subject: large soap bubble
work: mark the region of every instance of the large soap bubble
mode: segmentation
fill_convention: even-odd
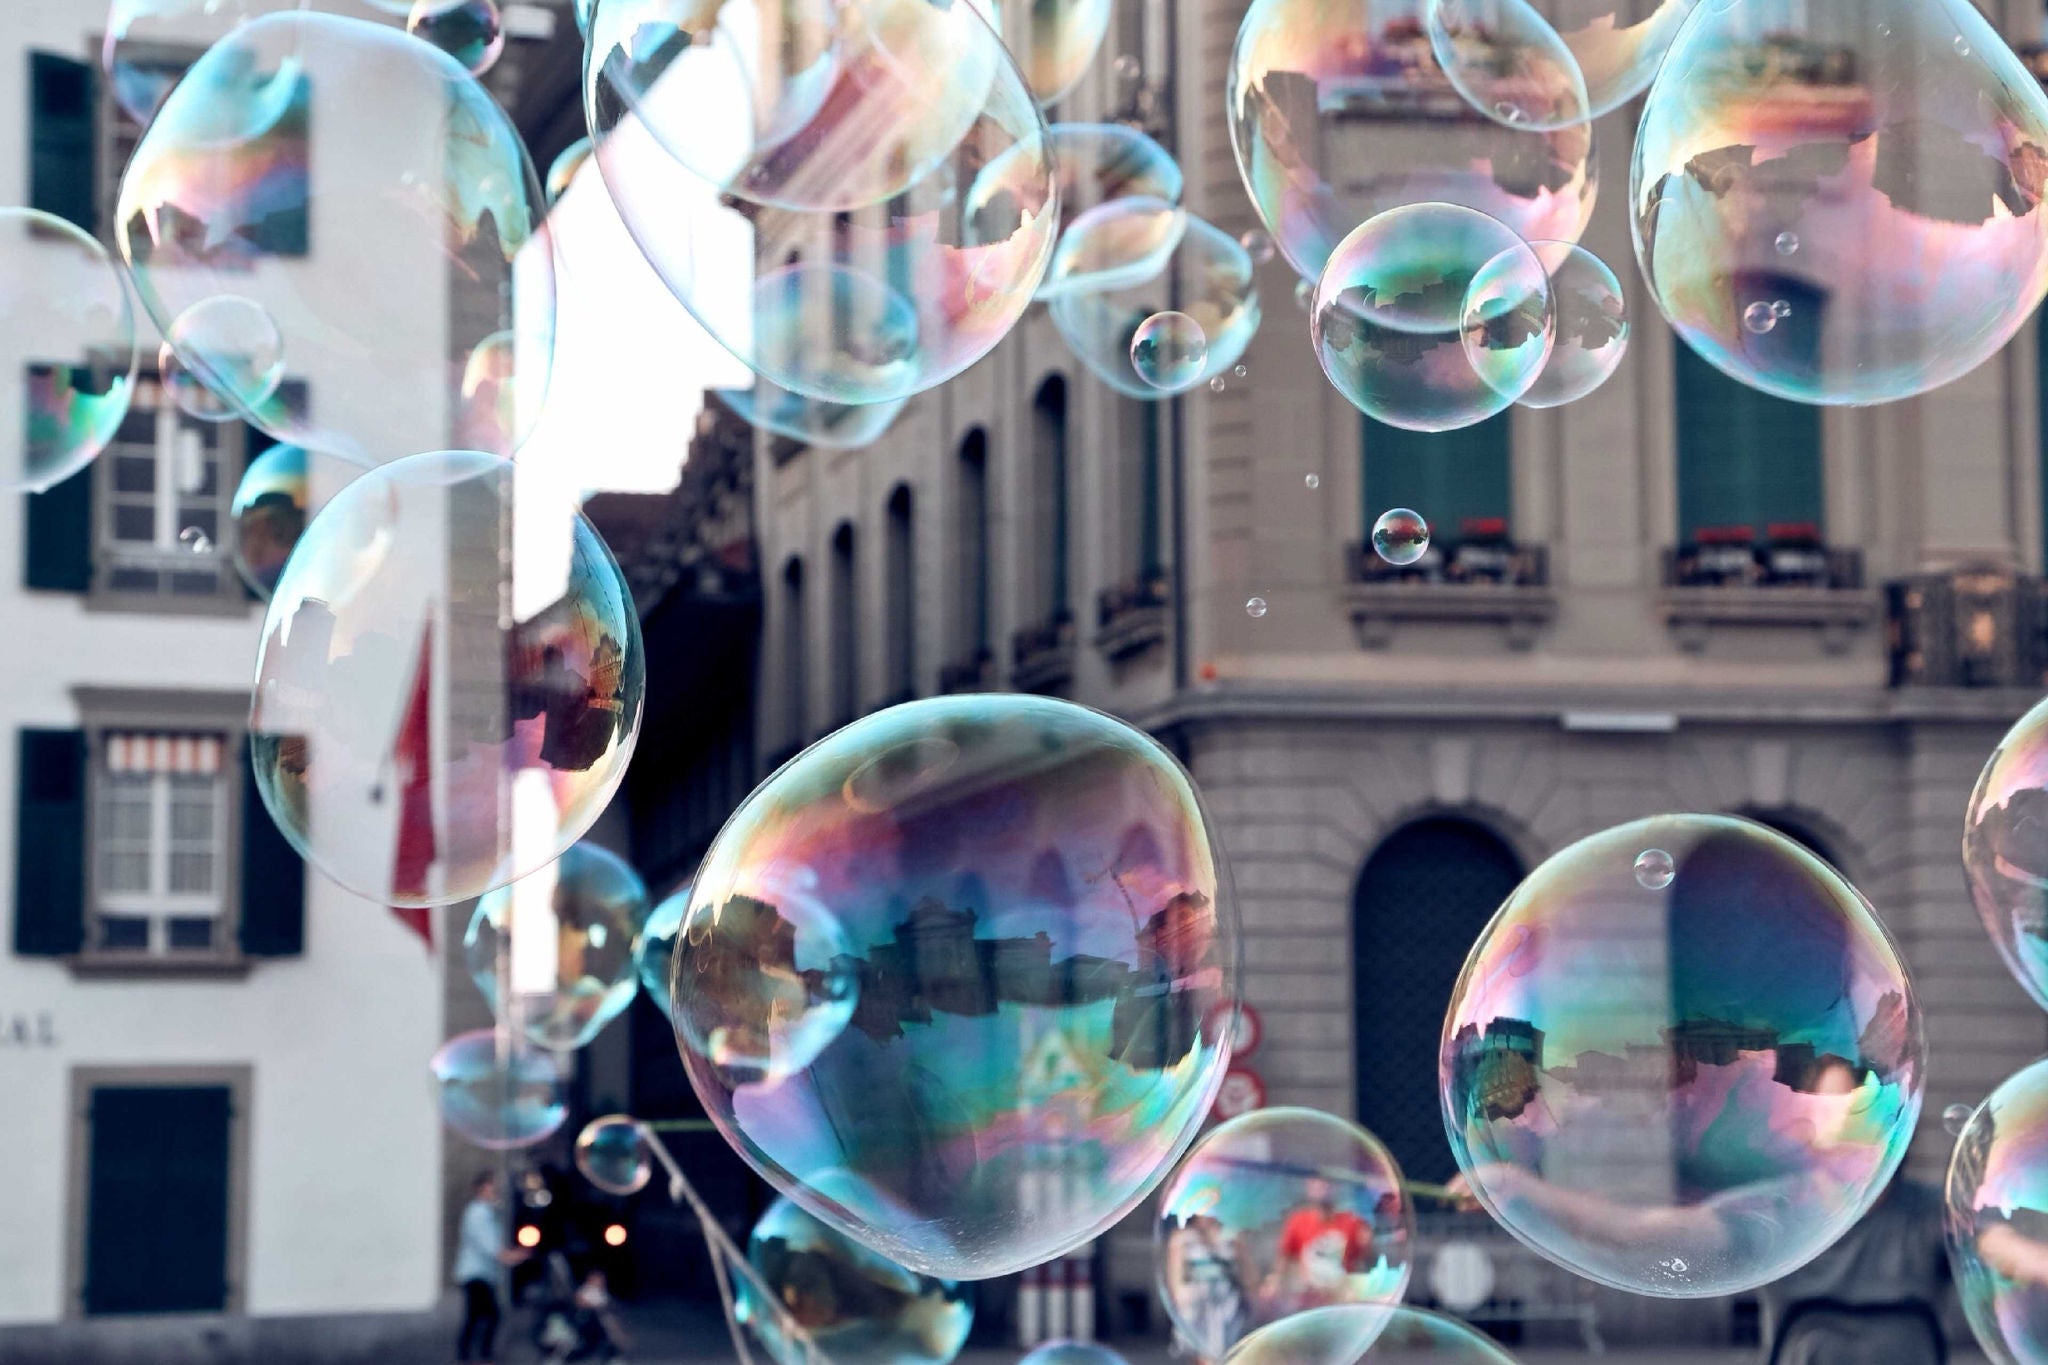
[[[492,451],[507,455],[539,415],[550,367],[555,310],[552,247],[540,228],[545,200],[518,133],[479,83],[450,57],[390,26],[324,14],[292,12],[258,18],[219,41],[194,63],[144,134],[122,180],[115,228],[139,296],[184,363],[262,428],[282,440],[379,461],[459,444],[466,370],[479,344],[502,333],[516,338],[517,420]],[[247,389],[233,377],[250,372],[248,358],[203,328],[186,337],[173,328],[189,310],[225,294],[260,312],[283,339],[286,384]],[[312,165],[314,140],[330,153]]]
[[[1312,1308],[1268,1326],[1250,1336],[1225,1358],[1225,1365],[1515,1365],[1514,1359],[1483,1333],[1457,1319],[1426,1310],[1390,1305],[1348,1305]]]
[[[588,1044],[629,1005],[639,986],[633,950],[649,910],[645,885],[624,859],[594,844],[577,843],[554,862],[480,898],[464,937],[464,963],[495,1015],[539,1046],[570,1051]],[[509,985],[509,1000],[500,985]]]
[[[618,785],[637,738],[644,693],[642,642],[630,593],[602,540],[569,500],[519,475],[512,464],[475,451],[417,455],[371,471],[340,492],[310,524],[274,590],[257,662],[250,737],[257,784],[272,818],[310,863],[344,887],[385,905],[427,906],[479,896],[549,864],[589,829]]]
[[[267,13],[305,8],[305,0],[114,0],[109,7],[101,43],[100,60],[113,101],[138,126],[146,126],[182,74],[190,53],[200,51],[247,22]]]
[[[1106,37],[1113,10],[1111,0],[976,0],[1007,39],[1032,94],[1044,106],[1056,103],[1077,85],[1094,61]]]
[[[1127,396],[1150,399],[1187,391],[1230,370],[1242,357],[1260,323],[1261,311],[1250,257],[1238,239],[1164,201],[1137,197],[1113,201],[1083,215],[1065,233],[1052,273],[1062,280],[1091,275],[1099,282],[1092,288],[1062,288],[1047,306],[1053,322],[1070,349],[1103,381]],[[1179,236],[1149,277],[1103,288],[1102,256],[1124,263],[1139,257],[1130,244],[1133,234],[1146,241],[1155,233],[1172,234],[1168,222],[1178,224]],[[1191,362],[1140,370],[1133,352],[1149,320],[1170,313],[1186,321],[1168,325],[1185,343],[1199,336],[1200,348],[1174,347],[1176,357]],[[1106,239],[1114,243],[1100,254],[1094,245]]]
[[[1310,330],[1319,363],[1333,386],[1365,414],[1390,425],[1431,433],[1468,426],[1504,410],[1536,381],[1553,347],[1554,327],[1549,280],[1541,259],[1502,224],[1472,209],[1444,203],[1422,203],[1388,210],[1350,232],[1331,255],[1314,295]]]
[[[817,743],[773,775],[738,809],[712,847],[695,882],[692,915],[675,958],[674,1000],[686,1069],[708,1112],[744,1158],[798,1203],[905,1266],[954,1279],[990,1277],[1046,1261],[1094,1238],[1148,1194],[1200,1127],[1228,1059],[1226,1028],[1237,954],[1236,914],[1194,785],[1166,751],[1144,734],[1084,707],[1036,696],[997,694],[926,699],[867,716]],[[700,1043],[750,997],[830,1003],[835,972],[858,984],[849,1021],[802,1071],[727,1070]],[[838,961],[806,960],[809,916],[793,889],[826,905],[846,948]]]
[[[133,313],[119,273],[97,241],[64,220],[33,209],[0,208],[0,316],[6,319],[0,350],[11,401],[0,405],[0,430],[9,433],[9,446],[0,453],[0,491],[42,491],[64,480],[88,464],[116,434],[132,402],[137,361]]]
[[[830,449],[859,449],[874,443],[891,427],[908,400],[900,399],[872,404],[839,404],[795,394],[759,377],[751,389],[719,389],[712,391],[718,401],[750,425],[812,446]]]
[[[567,1115],[566,1078],[557,1057],[486,1029],[461,1034],[445,1043],[430,1060],[429,1069],[435,1081],[443,1122],[468,1142],[492,1150],[511,1150],[531,1146],[548,1138],[560,1128]]]
[[[910,1271],[830,1226],[786,1197],[777,1199],[756,1223],[748,1240],[747,1256],[762,1285],[834,1365],[948,1365],[963,1348],[975,1314],[971,1297],[959,1284]],[[772,1352],[780,1365],[800,1365],[805,1356],[795,1343],[774,1341],[773,1318],[750,1301],[755,1282],[742,1280],[740,1310],[778,1350]]]
[[[2005,965],[2036,1002],[2048,1009],[2048,701],[2043,701],[2015,723],[1990,756],[1976,783],[1966,812],[1963,842],[1963,864],[1973,901]]]
[[[1161,1191],[1155,1258],[1161,1297],[1182,1337],[1204,1358],[1218,1360],[1243,1336],[1298,1311],[1341,1303],[1397,1303],[1410,1278],[1414,1217],[1398,1165],[1378,1139],[1356,1125],[1315,1110],[1281,1107],[1248,1113],[1218,1126],[1198,1142]]]
[[[1261,220],[1299,274],[1315,280],[1336,244],[1357,225],[1390,208],[1429,200],[1453,203],[1487,213],[1522,237],[1577,241],[1589,219],[1595,198],[1596,168],[1591,124],[1544,132],[1514,130],[1478,112],[1452,85],[1431,50],[1419,5],[1409,0],[1253,0],[1238,33],[1226,85],[1227,112],[1239,170]]]
[[[1784,398],[1827,404],[1873,404],[1924,392],[1964,375],[2005,344],[2048,292],[2048,213],[2042,206],[2043,165],[2048,163],[2048,96],[1968,0],[1716,0],[1697,9],[1673,43],[1644,109],[1630,178],[1632,221],[1642,273],[1666,318],[1701,356],[1740,381]]]
[[[585,99],[599,168],[624,223],[656,272],[712,336],[756,373],[793,393],[841,404],[886,403],[941,384],[987,353],[1020,317],[1048,262],[1058,224],[1057,196],[1043,120],[997,38],[969,5],[933,6],[921,0],[848,0],[835,10],[837,63],[819,107],[790,135],[763,153],[700,72],[692,53],[718,53],[679,36],[681,0],[604,0],[595,17],[585,76]],[[963,199],[984,168],[1002,163],[1001,189],[971,213]]]
[[[1560,112],[1577,112],[1548,126],[1559,126],[1609,112],[1644,91],[1696,0],[1446,0],[1426,0],[1425,16],[1433,47],[1448,76],[1479,108],[1508,123],[1543,127],[1531,117],[1547,97]]]
[[[1925,1062],[1920,1012],[1898,951],[1866,902],[1832,867],[1780,834],[1734,816],[1672,815],[1631,822],[1581,840],[1544,861],[1513,893],[1475,943],[1450,1001],[1439,1062],[1445,1118],[1453,1151],[1474,1195],[1518,1239],[1579,1275],[1632,1292],[1669,1297],[1725,1295],[1769,1283],[1814,1258],[1867,1210],[1902,1160],[1920,1110]]]
[[[1971,1114],[1959,1134],[1947,1176],[1945,1218],[1950,1262],[1967,1321],[1984,1351],[1997,1365],[2030,1365],[2048,1358],[2048,1059],[2034,1061],[2006,1080]]]

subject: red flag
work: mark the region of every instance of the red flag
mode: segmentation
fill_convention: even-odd
[[[411,699],[393,748],[394,766],[400,782],[400,820],[392,881],[393,891],[414,898],[426,895],[428,875],[437,854],[431,793],[431,659],[433,644],[431,621],[424,627]],[[393,913],[431,947],[433,943],[431,908],[394,908]]]

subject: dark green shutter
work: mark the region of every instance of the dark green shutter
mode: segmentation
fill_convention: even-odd
[[[248,956],[296,956],[303,952],[306,873],[301,858],[281,833],[261,799],[245,744],[241,758],[242,778],[240,896],[240,947]]]
[[[1140,489],[1139,567],[1141,579],[1149,581],[1163,576],[1161,548],[1162,531],[1160,509],[1161,403],[1143,401],[1139,405],[1142,430]]]
[[[19,732],[14,947],[23,956],[62,956],[80,952],[84,942],[86,745],[82,731],[29,729]]]
[[[1823,512],[1820,409],[1759,392],[1722,373],[1681,342],[1675,347],[1679,536],[1682,543],[1696,543],[1700,530],[1748,526],[1762,539],[1771,525],[1806,523],[1822,529]]]
[[[93,519],[93,469],[90,465],[43,492],[25,495],[25,583],[28,588],[82,593],[90,590],[92,577]]]
[[[95,159],[96,97],[93,67],[87,63],[44,52],[30,52],[30,205],[69,221],[90,235],[97,232]]]
[[[228,1302],[227,1263],[229,1221],[232,1096],[227,1086],[163,1087],[97,1087],[91,1099],[83,1309],[89,1314],[223,1311]]]
[[[1365,419],[1363,434],[1363,526],[1368,530],[1383,512],[1401,506],[1416,512],[1428,522],[1434,543],[1447,547],[1460,543],[1468,523],[1482,520],[1511,524],[1510,428],[1508,415],[1503,413],[1480,423],[1451,432],[1419,433]]]

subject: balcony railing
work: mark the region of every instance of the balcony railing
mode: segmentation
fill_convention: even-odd
[[[1381,558],[1368,541],[1353,542],[1347,547],[1348,581],[1355,583],[1434,583],[1529,587],[1548,586],[1547,546],[1515,544],[1507,538],[1504,528],[1490,519],[1468,524],[1459,540],[1447,547],[1434,542],[1419,560],[1409,565],[1395,565]]]
[[[1817,528],[1805,523],[1769,526],[1761,538],[1749,525],[1700,530],[1695,541],[1664,552],[1663,581],[1666,588],[1783,587],[1834,590],[1856,590],[1864,587],[1861,549],[1829,547],[1822,542]]]
[[[1893,687],[2019,687],[2037,691],[2048,679],[2048,582],[1995,566],[1970,566],[1947,573],[1921,575],[1887,584],[1889,680]]]
[[[1011,685],[1019,691],[1042,692],[1056,689],[1070,683],[1073,677],[1076,649],[1076,628],[1071,612],[1061,608],[1049,621],[1017,630],[1012,639]]]
[[[966,658],[942,665],[939,675],[939,692],[943,694],[969,693],[990,690],[996,686],[995,658],[992,651],[984,647],[979,649]]]
[[[1131,583],[1103,590],[1097,597],[1097,631],[1094,643],[1112,663],[1133,658],[1166,640],[1171,588],[1170,580],[1163,574],[1152,574]]]
[[[1455,542],[1436,542],[1412,565],[1394,565],[1380,558],[1368,541],[1346,545],[1346,595],[1359,644],[1368,650],[1387,647],[1399,623],[1486,624],[1502,627],[1510,648],[1526,649],[1555,612],[1546,546],[1517,544],[1508,538],[1504,520],[1478,517],[1462,524]]]

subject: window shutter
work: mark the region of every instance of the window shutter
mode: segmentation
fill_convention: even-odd
[[[299,855],[287,841],[261,800],[244,742],[242,770],[240,889],[240,948],[245,955],[260,957],[297,956],[303,952],[306,871]]]
[[[1762,393],[1722,373],[1681,341],[1676,346],[1677,447],[1679,470],[1679,538],[1684,544],[1696,542],[1700,529],[1748,526],[1761,538],[1772,524],[1799,523],[1822,524],[1821,414],[1817,408]]]
[[[30,52],[30,205],[69,221],[88,234],[97,234],[95,156],[96,98],[93,66],[87,63],[44,52]]]
[[[26,494],[25,533],[25,583],[28,588],[82,593],[90,590],[92,579],[93,518],[93,466],[88,466],[43,492]]]
[[[14,950],[22,956],[63,956],[80,952],[84,943],[86,745],[82,731],[25,729],[19,735]]]
[[[1430,525],[1432,541],[1447,547],[1457,544],[1468,521],[1495,520],[1511,525],[1510,436],[1509,415],[1504,413],[1472,426],[1445,433],[1420,433],[1383,424],[1369,418],[1364,419],[1363,528],[1368,532],[1379,516],[1391,508],[1404,507],[1421,514]]]

